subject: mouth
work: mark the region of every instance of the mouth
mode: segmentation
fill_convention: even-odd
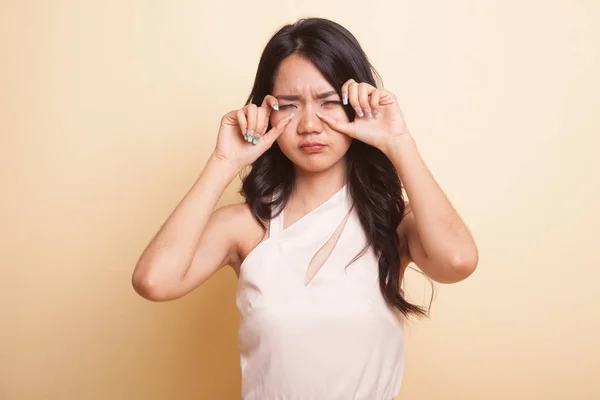
[[[301,150],[308,153],[312,153],[322,151],[326,146],[327,145],[317,142],[307,142],[303,143],[299,146]]]

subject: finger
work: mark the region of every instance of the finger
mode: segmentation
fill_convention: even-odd
[[[269,125],[270,117],[273,110],[279,111],[278,99],[271,95],[266,95],[263,100],[262,105],[258,108],[257,119],[257,124],[255,134],[252,143],[256,144],[260,140],[260,136],[264,135]]]
[[[270,116],[270,111],[273,110],[277,111],[279,110],[278,99],[271,95],[267,95],[264,99],[262,104],[261,107],[268,109]]]
[[[351,137],[355,137],[355,132],[353,123],[343,121],[339,121],[329,117],[317,112],[316,114],[318,118],[329,126],[334,130],[345,134]]]
[[[246,114],[248,123],[247,140],[252,143],[256,130],[257,114],[257,106],[254,104],[250,104],[246,106]]]
[[[363,111],[360,105],[358,97],[358,85],[356,82],[352,82],[349,86],[348,88],[349,100],[350,104],[355,111],[358,117],[363,117],[364,115]]]
[[[221,120],[221,124],[224,125],[228,125],[239,126],[237,119],[237,114],[238,110],[233,110],[224,115]]]
[[[247,140],[247,120],[244,112],[242,108],[235,113],[235,117],[245,140]]]
[[[265,146],[269,148],[285,130],[287,126],[294,117],[294,112],[288,116],[286,116],[278,120],[270,130],[264,134],[261,141],[260,140],[260,145]]]
[[[371,113],[369,101],[369,95],[374,89],[372,86],[366,83],[360,83],[358,86],[358,99],[360,108],[362,109],[367,118],[371,118]]]
[[[348,92],[349,94],[348,87],[351,85],[349,84],[355,83],[354,79],[348,79],[344,84],[341,89],[342,97],[342,101],[343,105],[348,105]]]
[[[393,104],[396,100],[396,98],[394,94],[390,92],[385,90],[381,90],[380,105],[388,105]]]
[[[265,108],[259,107],[257,110],[257,117],[256,128],[252,144],[256,144],[259,141],[261,136],[265,133],[268,123],[268,119],[266,116],[267,112]]]
[[[377,118],[379,114],[379,102],[381,94],[379,90],[373,90],[370,94],[369,103],[374,117]]]

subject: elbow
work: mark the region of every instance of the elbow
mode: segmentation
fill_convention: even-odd
[[[132,279],[132,285],[135,292],[145,299],[156,302],[161,302],[171,300],[167,295],[163,285],[161,284],[159,280],[153,278],[147,274],[138,273],[134,272]]]
[[[463,254],[457,254],[452,257],[450,263],[450,268],[454,277],[453,282],[459,282],[467,278],[473,274],[477,267],[479,260],[478,253],[476,249],[472,250]]]
[[[424,267],[423,271],[433,280],[442,284],[451,284],[461,282],[473,274],[478,264],[478,255],[476,251],[472,252],[450,254],[438,259],[433,263],[431,259],[426,263],[421,263]]]

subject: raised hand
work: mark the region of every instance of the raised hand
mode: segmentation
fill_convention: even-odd
[[[378,148],[385,153],[392,139],[408,133],[403,115],[395,95],[389,91],[378,89],[368,83],[358,83],[351,78],[341,88],[344,105],[350,104],[356,112],[356,119],[352,122],[336,120],[317,112],[319,118],[333,129]]]
[[[241,169],[251,164],[267,150],[283,132],[285,128],[294,115],[286,116],[277,121],[270,131],[266,132],[272,110],[278,110],[277,98],[267,95],[259,108],[254,104],[247,105],[241,109],[232,111],[223,116],[214,153],[216,157],[220,158]]]

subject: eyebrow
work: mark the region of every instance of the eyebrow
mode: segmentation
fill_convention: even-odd
[[[299,95],[276,95],[278,96],[273,96],[280,100],[283,100],[294,101],[298,100],[302,97]],[[319,99],[323,99],[329,97],[333,95],[337,95],[337,92],[334,90],[330,91],[329,91],[318,94],[317,97]]]

